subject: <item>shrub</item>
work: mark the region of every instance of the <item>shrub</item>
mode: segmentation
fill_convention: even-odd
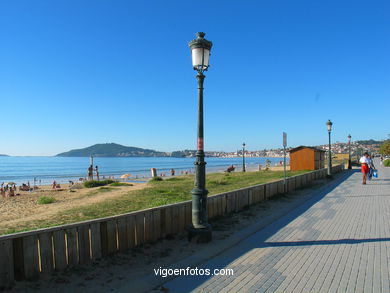
[[[154,177],[149,181],[154,182],[163,181],[163,179],[162,178],[157,176],[158,177]]]
[[[107,185],[113,183],[114,183],[114,181],[109,179],[107,180],[100,181],[92,180],[84,182],[84,187],[89,188],[91,188],[101,186]]]
[[[390,155],[390,140],[388,140],[384,142],[380,147],[380,153],[383,155]]]
[[[134,185],[130,183],[118,182],[114,182],[109,185],[111,186],[132,186]]]
[[[46,196],[42,196],[38,198],[38,202],[36,203],[41,204],[47,204],[54,203],[56,201],[54,197]]]
[[[390,167],[390,159],[386,159],[383,163],[385,167]]]
[[[165,179],[165,181],[171,181],[169,182],[176,181],[181,181],[185,178],[173,177],[171,178]]]

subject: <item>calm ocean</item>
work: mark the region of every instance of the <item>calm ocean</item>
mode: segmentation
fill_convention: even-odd
[[[70,180],[76,181],[82,177],[86,177],[87,169],[89,165],[89,158],[85,157],[0,157],[0,183],[5,182],[14,182],[18,184],[30,182],[32,185],[34,178],[42,184],[50,184],[54,180],[62,183],[66,183]],[[117,179],[121,174],[130,173],[133,177],[144,178],[150,177],[150,168],[156,168],[159,175],[163,172],[167,177],[171,168],[175,169],[176,175],[180,175],[182,171],[194,172],[194,158],[179,158],[157,157],[130,157],[100,158],[94,158],[94,165],[99,167],[100,176],[115,176]],[[232,164],[236,166],[238,171],[242,169],[242,158],[206,158],[207,166],[207,172],[215,172],[222,171]],[[247,169],[257,169],[259,164],[265,165],[265,161],[269,159],[274,165],[280,162],[282,158],[245,158]]]

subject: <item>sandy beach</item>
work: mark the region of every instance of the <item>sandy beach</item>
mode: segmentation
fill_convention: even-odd
[[[68,184],[61,184],[61,189],[54,190],[48,185],[39,186],[39,189],[33,192],[17,191],[19,195],[11,197],[0,198],[0,232],[1,234],[8,229],[16,229],[21,224],[28,225],[29,221],[38,220],[42,221],[51,218],[60,212],[66,210],[81,206],[94,204],[108,199],[123,195],[125,193],[130,191],[144,188],[147,183],[132,183],[132,186],[121,186],[113,188],[108,192],[101,193],[95,192],[97,188],[75,188],[71,190]],[[56,201],[50,204],[38,204],[38,199],[42,196],[47,196],[54,197]]]
[[[29,223],[35,221],[44,222],[56,216],[58,213],[78,207],[92,205],[113,198],[122,196],[128,192],[145,188],[149,184],[141,180],[137,182],[133,180],[129,183],[133,185],[112,187],[106,192],[98,192],[99,187],[93,188],[82,188],[82,183],[76,183],[72,188],[67,184],[61,184],[61,189],[52,189],[52,185],[40,185],[38,189],[32,192],[22,191],[17,190],[15,197],[0,197],[0,235],[10,230],[18,230],[19,226],[30,227]],[[55,202],[50,204],[39,204],[38,199],[42,196],[54,197]],[[270,169],[274,171],[281,171],[284,167],[271,167]],[[253,167],[247,171],[256,171]],[[167,179],[172,176],[166,176]]]

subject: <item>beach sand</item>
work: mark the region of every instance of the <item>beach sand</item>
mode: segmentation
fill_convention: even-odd
[[[9,229],[16,229],[23,224],[23,226],[28,226],[28,223],[35,220],[43,221],[51,218],[60,212],[77,207],[89,205],[120,196],[130,191],[144,188],[147,183],[136,183],[132,182],[133,186],[120,186],[108,192],[92,194],[93,196],[87,195],[99,188],[91,188],[73,189],[70,191],[68,184],[61,184],[62,189],[53,190],[50,185],[39,186],[39,189],[33,192],[17,191],[20,195],[12,197],[0,197],[0,235]],[[38,204],[38,199],[42,196],[47,196],[54,197],[56,201],[50,205]]]
[[[0,198],[0,235],[9,230],[16,230],[20,227],[32,227],[30,223],[39,221],[44,222],[51,219],[61,212],[78,207],[91,205],[113,198],[119,197],[128,192],[145,188],[148,184],[143,181],[136,182],[132,180],[131,183],[134,186],[118,186],[107,192],[94,192],[100,187],[92,188],[75,188],[70,191],[69,184],[61,184],[61,189],[53,190],[51,185],[40,185],[38,190],[33,192],[17,191],[20,195],[12,197]],[[54,197],[56,201],[50,204],[38,204],[38,199],[42,196]],[[274,171],[281,171],[284,167],[271,167],[270,169]],[[257,171],[253,168],[249,168],[248,171]],[[81,183],[76,183],[75,186],[82,186]],[[164,178],[169,178],[169,175]]]

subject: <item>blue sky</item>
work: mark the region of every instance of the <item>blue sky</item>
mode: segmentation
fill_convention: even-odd
[[[385,139],[390,131],[390,1],[283,0],[221,1],[90,1],[74,0],[40,1],[1,0],[0,5],[0,68],[1,134],[0,153],[15,155],[53,155],[60,152],[104,142],[114,142],[126,145],[168,151],[196,148],[197,98],[195,73],[192,69],[188,43],[198,31],[204,31],[213,44],[210,68],[205,78],[205,150],[236,150],[245,141],[249,150],[279,147],[282,143],[282,131],[288,132],[288,146],[323,144],[327,142],[326,120],[330,118],[334,122],[333,141],[344,141],[350,132],[353,140],[370,138]]]

